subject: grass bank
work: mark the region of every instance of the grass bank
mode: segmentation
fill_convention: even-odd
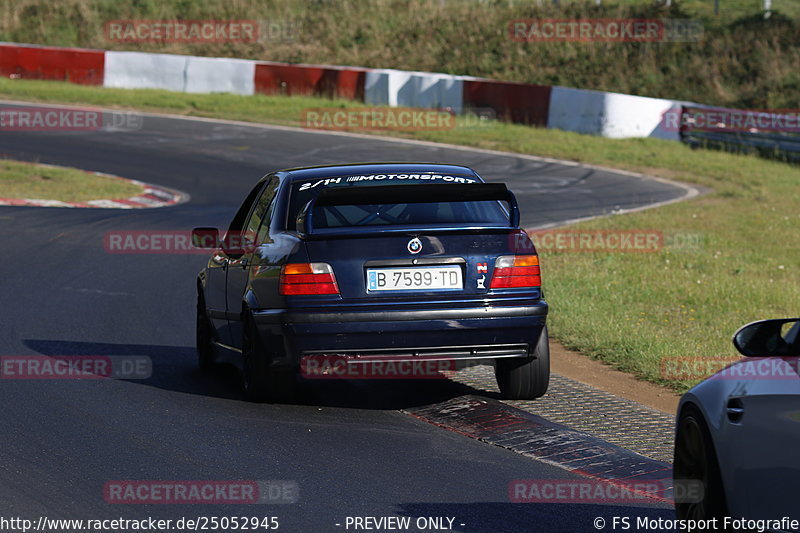
[[[183,0],[117,2],[110,0],[0,0],[0,41],[247,58],[279,61],[353,65],[453,73],[548,85],[560,85],[747,108],[800,108],[800,49],[796,45],[800,32],[800,3],[795,0],[773,0],[774,13],[767,20],[760,12],[761,0],[724,0],[719,17],[713,14],[712,0],[677,0],[669,9],[652,0],[606,0],[598,7],[593,0],[531,1],[507,0],[253,0],[188,2]],[[509,21],[522,18],[692,18],[705,29],[697,42],[636,43],[516,42],[509,36]],[[125,42],[105,31],[107,22],[122,20],[258,20],[263,24],[258,42],[183,43]]]
[[[68,202],[83,202],[91,200],[127,198],[144,192],[141,187],[127,181],[119,180],[73,168],[19,162],[0,159],[0,198],[24,198],[46,200],[58,200]]]
[[[445,131],[407,132],[395,135],[558,158],[642,172],[710,187],[714,191],[697,199],[642,212],[581,223],[577,228],[662,231],[668,243],[684,242],[685,246],[667,246],[653,253],[570,253],[542,251],[544,279],[552,311],[550,319],[552,335],[565,345],[648,380],[684,391],[692,382],[665,378],[661,371],[663,358],[696,357],[725,357],[735,355],[728,338],[740,324],[761,318],[796,316],[800,292],[800,249],[793,235],[800,219],[800,171],[797,167],[749,156],[693,150],[679,143],[647,139],[615,140],[497,122],[478,122],[462,118],[454,129]],[[216,95],[194,95],[144,90],[115,90],[47,82],[0,80],[0,98],[115,106],[188,115],[302,126],[303,109],[318,107],[358,108],[360,104],[304,98]]]

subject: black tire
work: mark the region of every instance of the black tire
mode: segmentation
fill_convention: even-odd
[[[243,386],[246,400],[257,403],[288,401],[294,400],[296,393],[296,379],[294,373],[291,369],[274,368],[269,365],[266,351],[256,330],[252,315],[245,313],[243,319],[243,335],[242,344],[243,366]]]
[[[495,366],[495,376],[503,398],[517,400],[530,400],[538,398],[545,394],[549,386],[550,368],[549,339],[546,325],[530,358],[518,359],[497,359]]]
[[[196,310],[196,348],[198,360],[198,367],[203,372],[210,372],[216,365],[211,333],[211,323],[206,315],[205,310],[201,296],[198,295]]]
[[[726,500],[717,457],[708,427],[699,409],[689,403],[683,409],[678,420],[675,441],[673,476],[675,481],[702,482],[702,499],[698,501],[676,501],[675,506],[677,519],[699,519],[706,520],[716,518],[721,520],[728,515]]]

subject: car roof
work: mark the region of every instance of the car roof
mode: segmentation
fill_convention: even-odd
[[[286,176],[292,181],[341,176],[379,174],[428,173],[467,176],[481,178],[478,174],[470,168],[465,166],[427,163],[361,163],[357,164],[331,165],[286,169],[275,173]]]

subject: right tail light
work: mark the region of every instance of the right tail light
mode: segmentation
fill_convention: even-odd
[[[512,288],[537,288],[541,286],[541,278],[538,255],[509,255],[497,257],[490,287],[491,289]]]

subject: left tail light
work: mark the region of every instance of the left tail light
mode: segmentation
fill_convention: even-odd
[[[339,294],[339,290],[332,267],[326,263],[294,263],[285,265],[281,268],[280,281],[280,295],[322,295]]]
[[[541,286],[541,278],[538,255],[509,255],[507,256],[501,256],[496,259],[493,275],[490,287],[491,289],[510,288],[537,288]]]

